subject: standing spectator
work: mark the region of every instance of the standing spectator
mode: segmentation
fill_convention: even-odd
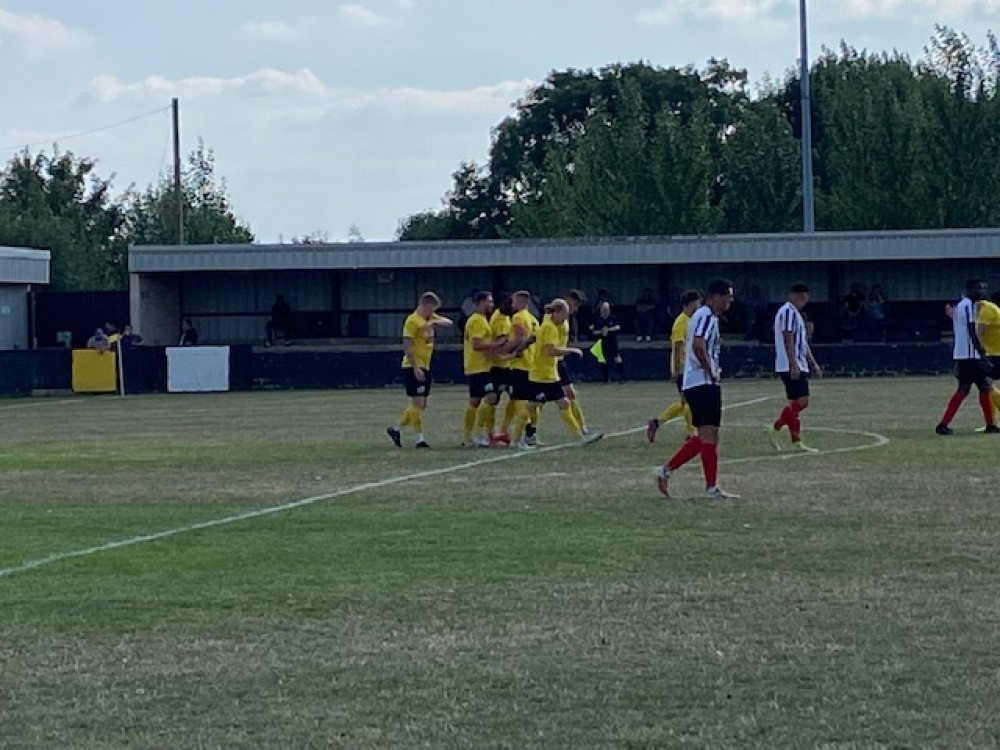
[[[622,356],[619,349],[618,338],[621,328],[619,321],[612,314],[611,305],[607,300],[599,305],[597,319],[590,327],[591,335],[601,343],[604,361],[601,365],[602,369],[603,382],[609,383],[610,366],[613,361],[621,384],[625,382],[625,376]]]
[[[291,307],[282,294],[278,294],[271,308],[271,317],[266,326],[267,347],[272,345],[279,336],[288,344],[292,335],[293,323],[293,315]]]
[[[652,336],[655,332],[657,312],[659,304],[651,288],[644,288],[635,303],[636,319],[636,341],[651,341]]]
[[[131,325],[125,325],[121,337],[120,342],[121,348],[126,349],[141,344],[142,340],[142,337],[134,332]]]
[[[197,346],[199,337],[197,331],[194,327],[190,318],[184,318],[182,322],[180,339],[179,340],[179,346],[183,347],[188,346]]]

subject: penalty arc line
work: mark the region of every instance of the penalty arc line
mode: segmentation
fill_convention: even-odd
[[[274,506],[259,508],[223,517],[107,542],[96,546],[70,551],[53,553],[44,557],[25,561],[18,565],[0,569],[0,578],[5,578],[60,562],[170,538],[179,535],[218,527],[286,512],[334,499],[371,490],[376,490],[410,481],[448,474],[504,461],[514,460],[544,453],[576,447],[576,443],[565,443],[523,452],[514,452],[396,477],[372,481]],[[763,397],[723,407],[728,410],[750,406],[769,401],[772,397]],[[607,438],[622,437],[646,430],[644,426],[605,434]]]

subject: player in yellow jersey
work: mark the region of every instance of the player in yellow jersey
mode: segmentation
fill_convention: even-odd
[[[512,319],[513,311],[511,297],[506,297],[496,308],[489,319],[494,343],[499,345],[494,353],[491,371],[492,381],[496,390],[498,405],[500,397],[504,394],[510,395],[510,373],[512,358],[507,352],[512,333]],[[483,415],[483,419],[487,434],[491,435],[491,445],[509,445],[509,435],[505,432],[514,416],[512,401],[508,398],[507,409],[510,413],[504,415],[504,427],[499,434],[494,435],[496,409]]]
[[[564,346],[563,325],[571,314],[567,301],[557,298],[545,308],[546,316],[536,332],[531,368],[529,372],[529,385],[533,393],[526,410],[520,411],[515,419],[512,437],[516,446],[522,449],[532,449],[532,445],[524,441],[522,436],[530,412],[539,410],[543,404],[551,401],[557,403],[561,417],[572,435],[583,444],[595,442],[603,437],[601,433],[591,433],[584,435],[570,408],[570,404],[559,381],[558,363],[566,355],[582,356],[581,349]]]
[[[401,447],[401,427],[410,425],[416,435],[415,442],[417,448],[429,448],[423,433],[422,417],[432,384],[430,365],[433,352],[435,328],[452,326],[451,320],[436,313],[442,302],[434,292],[425,292],[420,296],[417,307],[405,320],[402,331],[404,352],[402,366],[406,393],[411,402],[403,412],[397,425],[388,427],[386,432],[396,447]]]
[[[647,438],[650,443],[654,443],[658,429],[662,423],[683,415],[688,436],[693,435],[695,431],[692,421],[692,413],[684,397],[682,386],[683,373],[686,354],[685,349],[688,323],[692,315],[701,305],[703,298],[699,290],[689,290],[681,296],[682,309],[674,321],[671,334],[670,372],[677,385],[679,399],[666,408],[657,418],[649,420],[647,427]]]
[[[583,434],[589,433],[583,412],[580,406],[577,392],[571,378],[570,373],[563,359],[559,360],[559,368],[560,384],[566,397],[569,401],[570,409],[580,426]],[[577,314],[581,304],[585,304],[587,300],[586,295],[580,289],[570,289],[565,298],[569,308],[569,317],[560,326],[563,333],[562,347],[568,347],[571,330],[569,318]]]
[[[519,415],[530,421],[529,403],[533,400],[534,392],[530,385],[529,373],[531,368],[535,338],[539,323],[527,308],[530,301],[530,293],[522,289],[511,296],[511,307],[513,314],[511,318],[511,335],[504,352],[511,356],[509,376],[509,394],[511,402],[506,410],[500,429],[500,439],[508,435],[511,422]]]
[[[463,368],[469,384],[469,402],[464,413],[462,437],[462,447],[489,447],[498,394],[491,373],[493,354],[506,343],[495,343],[489,318],[495,310],[491,292],[479,291],[471,297],[476,309],[466,322],[463,337]],[[478,426],[480,432],[473,438],[473,432]]]
[[[994,294],[990,300],[980,300],[975,304],[976,314],[977,332],[986,354],[990,369],[990,376],[993,382],[990,398],[993,407],[995,420],[1000,419],[1000,376],[1000,303],[1000,294]],[[982,432],[987,429],[981,428]]]

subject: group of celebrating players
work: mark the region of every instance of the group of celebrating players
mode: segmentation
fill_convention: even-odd
[[[603,434],[588,430],[564,357],[583,355],[579,348],[570,347],[570,318],[587,299],[580,290],[572,290],[548,304],[541,322],[529,311],[530,292],[518,290],[496,308],[490,292],[476,293],[474,311],[464,328],[463,363],[469,386],[469,401],[463,417],[462,444],[467,447],[509,446],[528,451],[538,445],[535,436],[544,403],[554,402],[568,431],[583,446],[601,439]],[[720,319],[734,303],[733,283],[719,278],[708,285],[706,295],[694,289],[681,296],[683,309],[674,321],[671,334],[670,367],[680,398],[647,424],[646,436],[652,444],[662,423],[683,416],[687,435],[677,451],[654,471],[659,492],[670,498],[670,477],[685,464],[700,456],[708,498],[737,498],[718,485],[718,444],[722,416]],[[979,387],[987,433],[999,432],[993,410],[1000,406],[1000,393],[992,384],[1000,372],[1000,309],[985,300],[986,287],[981,281],[969,281],[966,295],[953,311],[955,372],[960,383],[936,432],[950,435],[948,424],[973,385]],[[809,405],[810,377],[822,377],[822,370],[813,354],[802,312],[810,298],[808,286],[795,284],[774,318],[775,371],[783,381],[787,402],[775,421],[764,428],[773,448],[782,450],[781,431],[787,429],[793,450],[816,453],[801,440],[801,414]],[[428,448],[421,421],[432,383],[430,365],[436,327],[452,326],[451,320],[437,313],[442,301],[432,292],[425,292],[403,326],[404,353],[402,362],[406,391],[410,401],[397,424],[386,429],[395,446],[402,447],[402,428],[408,426],[414,431],[416,448]],[[498,407],[502,395],[509,396],[498,431],[495,427]]]
[[[536,434],[542,406],[549,402],[555,403],[570,434],[583,445],[599,441],[604,435],[588,429],[567,369],[562,360],[567,356],[583,356],[580,349],[569,346],[570,330],[569,318],[586,298],[581,291],[571,289],[565,298],[557,298],[547,305],[541,322],[528,309],[532,297],[528,291],[516,291],[497,308],[491,293],[482,291],[474,296],[475,311],[466,321],[463,336],[463,367],[469,386],[469,401],[463,417],[462,445],[468,447],[512,446],[524,450],[532,450],[537,444]],[[431,291],[420,296],[417,308],[404,322],[403,333],[404,351],[402,363],[407,396],[411,399],[397,424],[386,429],[396,447],[402,447],[401,429],[407,425],[414,430],[416,448],[429,448],[423,432],[422,416],[432,384],[430,367],[435,329],[453,325],[451,320],[437,313],[441,300]],[[496,425],[499,401],[505,393],[508,399],[498,431]]]

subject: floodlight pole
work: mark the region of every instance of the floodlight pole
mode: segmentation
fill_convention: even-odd
[[[811,100],[810,91],[810,68],[808,50],[808,33],[806,0],[799,0],[800,12],[800,75],[801,143],[803,222],[803,233],[813,233],[815,229],[814,190],[812,151]]]
[[[181,166],[179,116],[179,100],[175,96],[172,101],[173,147],[174,187],[176,204],[177,238],[177,245],[185,245],[184,228],[184,204],[181,191]]]

